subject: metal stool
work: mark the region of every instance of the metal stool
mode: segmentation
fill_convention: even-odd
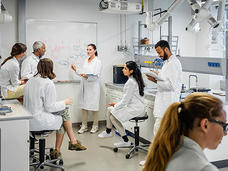
[[[146,121],[144,120],[148,119],[148,115],[146,114],[143,116],[135,117],[129,120],[131,121],[135,121],[136,125],[134,127],[135,143],[133,145],[122,147],[118,147],[117,149],[117,147],[113,149],[115,153],[116,152],[118,151],[118,148],[131,148],[129,152],[127,153],[125,157],[127,158],[125,159],[129,159],[131,154],[136,151],[138,151],[138,149],[140,149],[146,152],[148,152],[148,150],[142,147],[149,147],[150,144],[145,144],[139,145],[139,130],[138,121]]]
[[[43,131],[31,131],[32,137],[30,137],[30,156],[32,157],[32,161],[30,164],[30,166],[34,166],[35,168],[35,170],[43,169],[45,165],[46,166],[62,169],[60,170],[64,171],[63,162],[62,158],[55,159],[51,160],[49,155],[45,153],[45,151],[46,149],[50,149],[50,153],[53,149],[53,148],[45,148],[45,139],[44,137],[48,134],[52,132],[53,131],[47,130]],[[39,149],[35,149],[35,136],[37,135],[41,136],[39,139]],[[33,154],[35,153],[38,153],[39,155],[39,157],[37,157]],[[57,161],[60,164],[58,165],[57,166]]]

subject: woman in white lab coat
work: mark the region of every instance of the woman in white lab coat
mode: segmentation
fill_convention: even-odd
[[[56,91],[55,86],[52,80],[55,78],[55,74],[53,72],[53,63],[49,58],[45,58],[40,60],[37,67],[38,73],[34,77],[30,78],[24,88],[24,107],[34,116],[30,121],[30,131],[54,130],[58,130],[56,134],[56,146],[54,151],[52,151],[51,156],[53,158],[57,158],[61,155],[60,150],[64,135],[66,131],[70,140],[68,148],[70,150],[85,150],[86,148],[79,143],[76,139],[73,132],[72,125],[69,114],[68,109],[65,105],[72,105],[72,99],[66,99],[62,101],[56,101]]]
[[[204,148],[212,149],[216,149],[219,144],[221,143],[223,136],[227,135],[228,125],[226,122],[226,113],[223,109],[223,104],[219,99],[211,95],[204,93],[194,93],[186,97],[183,102],[176,102],[169,106],[164,115],[159,129],[151,145],[148,153],[143,171],[219,171],[216,167],[210,163],[203,152]]]
[[[78,71],[75,66],[72,63],[71,67],[75,72],[81,76],[81,81],[80,85],[81,89],[80,94],[80,107],[82,110],[82,124],[80,129],[77,133],[83,133],[88,130],[87,124],[88,116],[88,111],[92,111],[94,119],[93,120],[93,125],[91,130],[89,132],[94,133],[98,131],[98,116],[100,97],[100,77],[102,65],[101,67],[101,61],[97,58],[98,52],[97,54],[96,46],[93,44],[89,44],[87,48],[87,53],[89,57],[89,58],[84,61],[82,68]]]
[[[123,69],[123,74],[128,77],[128,81],[125,83],[123,91],[123,96],[120,102],[116,103],[113,102],[109,104],[110,106],[107,111],[107,117],[106,130],[99,134],[98,137],[101,138],[112,137],[112,133],[111,131],[113,124],[117,130],[118,130],[122,137],[123,141],[114,144],[115,147],[125,146],[129,146],[131,144],[125,132],[123,125],[124,122],[128,121],[133,118],[143,114],[144,112],[144,88],[145,86],[142,77],[141,72],[137,65],[134,61],[127,61]]]
[[[25,80],[23,79],[19,80],[19,73],[20,69],[18,60],[23,58],[25,56],[27,48],[26,45],[25,45],[21,43],[16,43],[12,48],[10,55],[12,55],[11,56],[5,59],[2,63],[0,69],[0,83],[2,95],[3,97],[8,99],[13,98],[18,98],[22,96],[23,94],[23,89],[25,82]]]

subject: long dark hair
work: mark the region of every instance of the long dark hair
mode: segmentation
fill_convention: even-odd
[[[95,56],[99,56],[98,55],[97,49],[95,44],[90,44],[87,46],[91,46],[95,51],[96,49]]]
[[[9,60],[16,56],[17,55],[18,55],[25,52],[27,49],[26,45],[22,43],[17,43],[13,45],[10,55],[12,56],[9,56],[9,57],[5,59],[1,65],[2,66]]]
[[[143,171],[164,171],[168,163],[171,159],[173,155],[178,149],[179,145],[182,144],[184,136],[189,136],[189,132],[193,129],[196,119],[202,120],[203,118],[212,119],[221,115],[222,115],[222,105],[223,107],[222,101],[215,97],[206,93],[193,93],[186,97],[183,102],[176,102],[169,106],[164,115],[161,122],[160,127],[154,138],[153,142],[150,146],[149,151],[147,155],[146,162]]]
[[[40,59],[39,64],[38,62],[37,69],[38,73],[36,74],[35,75],[35,76],[39,74],[41,74],[39,75],[43,78],[48,78],[52,80],[53,79],[56,77],[55,73],[53,71],[53,61],[51,59],[47,58],[42,58],[44,59]]]
[[[132,72],[131,74],[135,79],[138,84],[139,88],[139,93],[142,97],[144,94],[144,89],[145,85],[143,80],[141,72],[137,65],[134,61],[130,61],[126,62],[126,67],[130,70],[128,71],[133,70],[133,74]]]

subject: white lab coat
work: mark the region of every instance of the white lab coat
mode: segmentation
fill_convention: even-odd
[[[59,115],[52,114],[52,112],[57,112],[65,109],[65,105],[64,101],[60,101],[56,102],[56,90],[53,81],[48,78],[44,78],[40,77],[40,75],[35,76],[37,77],[32,77],[26,84],[23,90],[24,96],[24,107],[33,115],[33,119],[30,120],[30,131],[52,130],[58,130],[62,124],[62,117]]]
[[[168,164],[165,170],[166,171],[219,171],[215,166],[210,163],[203,152],[202,148],[196,142],[191,139],[187,137],[184,137],[184,142],[180,147],[177,152],[175,152]]]
[[[29,56],[25,59],[24,60],[22,63],[21,68],[21,78],[25,78],[29,79],[34,76],[37,72],[37,66],[39,61],[39,57],[38,57],[33,54],[30,56]]]
[[[14,57],[13,58],[9,60],[2,66],[1,65],[0,74],[0,84],[2,91],[4,97],[7,97],[7,90],[14,91],[15,93],[18,87],[21,83],[21,81],[19,79],[19,70],[20,72],[19,64],[18,60]]]
[[[85,60],[81,69],[76,73],[85,74],[93,74],[93,76],[89,76],[87,80],[83,77],[81,77],[80,90],[80,108],[82,109],[94,111],[98,111],[99,110],[100,92],[100,75],[102,66],[101,65],[101,61],[96,57],[89,63],[88,64],[88,59]]]
[[[157,88],[158,90],[155,97],[154,110],[154,116],[157,117],[162,118],[167,108],[174,102],[178,102],[180,97],[181,88],[182,72],[182,67],[180,61],[175,57],[177,56],[172,55],[168,60],[164,61],[164,64],[161,70],[158,75],[160,77],[164,80],[162,81],[157,81]]]
[[[129,77],[128,81],[125,84],[123,90],[123,96],[120,102],[117,103],[113,106],[115,107],[109,107],[108,109],[116,119],[123,123],[133,118],[143,114],[144,112],[144,97],[139,94],[139,89],[138,85],[136,81],[133,77]]]

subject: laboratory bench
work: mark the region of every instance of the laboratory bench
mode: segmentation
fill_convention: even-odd
[[[2,105],[7,105],[5,106],[11,107],[12,111],[11,113],[7,113],[4,115],[0,115],[0,153],[1,151],[0,158],[0,171],[12,171],[14,170],[29,171],[29,121],[32,117],[23,107],[21,103],[16,100],[7,100],[2,102]]]
[[[153,138],[153,131],[154,119],[153,112],[156,89],[151,88],[149,89],[145,88],[145,108],[147,113],[149,117],[146,121],[139,123],[140,131],[140,135],[141,139],[148,141],[146,142],[151,142]],[[204,151],[206,155],[210,162],[214,163],[217,167],[221,168],[224,167],[228,167],[228,136],[223,136],[223,140],[216,150],[209,150],[207,149]],[[106,104],[108,105],[109,102],[117,102],[121,100],[123,92],[123,88],[124,84],[105,83],[106,91]],[[214,90],[212,90],[208,92],[208,93],[215,96],[225,102],[225,98],[224,94],[225,92]],[[125,128],[133,134],[134,130],[135,123],[130,122],[126,122],[124,125]],[[224,109],[228,115],[228,105],[224,105]],[[215,95],[219,93],[221,95]],[[215,94],[214,93],[215,91],[217,93]],[[185,94],[186,96],[189,94]]]

